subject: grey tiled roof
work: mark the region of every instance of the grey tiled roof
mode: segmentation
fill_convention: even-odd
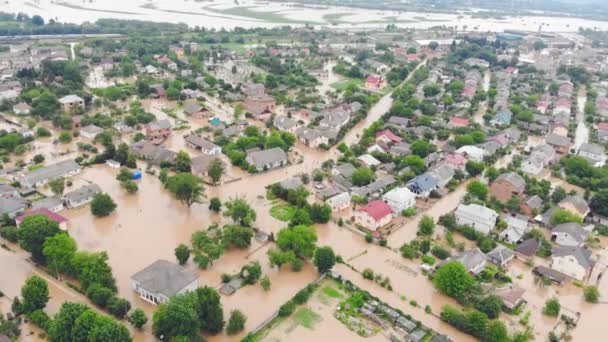
[[[198,275],[178,265],[165,260],[158,260],[153,263],[131,277],[131,279],[137,282],[147,291],[154,293],[159,293],[167,297],[173,296],[198,279]]]

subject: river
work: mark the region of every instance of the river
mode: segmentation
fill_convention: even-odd
[[[179,0],[93,0],[89,1],[73,0],[56,1],[52,0],[8,0],[3,3],[3,11],[16,13],[20,12],[32,15],[39,15],[47,20],[52,19],[63,22],[78,23],[93,22],[101,18],[132,19],[162,22],[185,23],[191,26],[201,26],[215,29],[241,27],[245,28],[260,27],[273,27],[285,25],[300,26],[308,23],[335,29],[383,28],[390,23],[410,28],[427,29],[436,26],[454,27],[460,30],[467,30],[483,32],[498,32],[510,29],[517,30],[538,31],[541,26],[543,32],[575,32],[580,27],[598,28],[604,30],[608,29],[608,22],[583,19],[571,17],[527,16],[520,17],[488,18],[474,17],[471,12],[437,13],[384,11],[332,6],[320,8],[305,7],[286,2],[258,2],[254,0],[217,0],[210,2]]]

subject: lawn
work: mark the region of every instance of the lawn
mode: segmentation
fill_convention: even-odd
[[[302,307],[295,312],[294,317],[294,321],[301,325],[313,331],[315,324],[321,320],[321,316],[307,307]]]
[[[343,297],[341,293],[333,287],[327,286],[322,289],[323,294],[331,298],[341,298]]]
[[[341,81],[331,84],[331,87],[339,91],[343,91],[350,87],[352,85],[356,86],[357,87],[362,87],[363,85],[363,81],[359,79],[346,79]]]
[[[291,220],[295,214],[296,208],[288,204],[278,204],[271,207],[270,212],[271,216],[278,220],[286,222]]]

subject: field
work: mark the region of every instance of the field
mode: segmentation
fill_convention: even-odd
[[[358,87],[362,87],[363,85],[363,81],[359,79],[346,79],[341,81],[331,84],[331,87],[339,91],[343,91],[353,85]]]
[[[223,9],[214,8],[214,7],[209,6],[203,8],[206,10],[213,13],[243,17],[256,20],[269,22],[273,23],[290,24],[304,24],[308,23],[313,24],[317,24],[319,23],[303,20],[291,19],[279,13],[275,12],[264,12],[260,11],[252,10],[253,7],[235,7]]]
[[[270,209],[270,213],[272,217],[277,219],[278,220],[286,222],[291,220],[295,214],[296,208],[288,204],[281,203],[275,205]]]

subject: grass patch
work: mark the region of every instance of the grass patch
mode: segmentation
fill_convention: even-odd
[[[344,79],[346,80],[339,81],[332,84],[331,83],[331,87],[339,91],[343,91],[352,86],[361,87],[363,86],[363,81],[359,79]]]
[[[271,207],[270,212],[271,216],[276,219],[282,221],[286,222],[291,220],[296,212],[296,208],[290,205],[286,204],[278,204]]]
[[[331,298],[341,298],[343,297],[341,293],[333,287],[327,286],[322,289],[323,294]]]
[[[294,321],[299,324],[311,330],[313,330],[316,323],[321,320],[321,316],[316,313],[308,308],[301,308],[296,311],[293,317]]]
[[[334,13],[330,14],[327,14],[323,15],[322,19],[330,23],[342,23],[347,22],[340,19],[343,19],[341,18],[354,14],[352,13]]]
[[[215,13],[242,17],[256,20],[270,22],[274,23],[295,24],[305,24],[307,23],[314,24],[317,22],[301,20],[292,19],[285,16],[276,12],[268,11],[258,11],[250,9],[256,7],[233,7],[224,9],[220,9],[208,6],[202,9]]]

